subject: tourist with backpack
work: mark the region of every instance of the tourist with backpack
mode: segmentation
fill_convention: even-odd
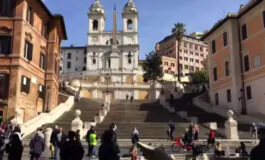
[[[39,160],[42,153],[44,152],[45,146],[44,138],[45,138],[41,128],[39,128],[32,139],[31,140],[29,145],[30,151],[30,160]]]

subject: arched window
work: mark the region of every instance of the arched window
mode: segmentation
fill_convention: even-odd
[[[128,64],[131,64],[132,62],[132,57],[131,52],[129,52],[128,57]]]
[[[133,28],[133,21],[130,19],[128,19],[127,22],[127,28],[128,30],[132,30]]]
[[[93,30],[96,30],[94,31],[98,30],[98,20],[93,20]]]

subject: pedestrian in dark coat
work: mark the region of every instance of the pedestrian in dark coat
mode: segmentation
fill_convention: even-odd
[[[61,151],[61,160],[82,160],[84,155],[84,150],[81,143],[79,142],[81,141],[76,140],[76,133],[72,131],[70,131],[68,135],[68,139],[70,139],[66,142],[64,144]]]
[[[41,129],[38,129],[36,133],[32,139],[31,140],[29,145],[30,149],[30,153],[31,157],[30,160],[39,160],[39,159],[41,155],[44,151],[45,147],[44,136],[44,134],[43,134]]]
[[[8,154],[8,160],[20,160],[22,159],[23,147],[21,139],[21,136],[19,132],[15,132],[12,136],[11,140],[8,146],[9,146],[6,150]]]
[[[119,147],[117,143],[117,139],[116,132],[115,132],[117,128],[116,124],[112,123],[110,126],[110,128],[103,133],[101,140],[101,144],[99,148],[98,154],[99,158],[99,160],[119,160],[119,157],[120,151]]]

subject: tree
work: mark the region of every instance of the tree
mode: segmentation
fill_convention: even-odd
[[[204,85],[208,83],[209,82],[209,78],[208,73],[207,71],[197,71],[191,75],[191,83],[193,84],[200,85]]]
[[[144,75],[143,74],[144,80],[145,82],[150,81],[157,81],[159,77],[163,77],[162,65],[162,61],[160,56],[153,51],[146,55],[146,59],[143,65]]]
[[[178,70],[177,73],[178,78],[178,82],[182,81],[180,79],[181,74],[180,65],[179,66],[180,62],[180,54],[179,56],[180,50],[180,45],[183,37],[186,31],[185,26],[185,24],[181,23],[176,23],[172,29],[172,34],[175,34],[176,39],[178,44],[176,45],[178,45],[177,54],[176,58],[177,58],[176,66]],[[175,87],[176,89],[176,86]]]

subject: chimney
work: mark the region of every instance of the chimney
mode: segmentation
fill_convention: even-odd
[[[240,6],[240,10],[238,11],[240,11],[244,8],[244,4],[241,4]]]

